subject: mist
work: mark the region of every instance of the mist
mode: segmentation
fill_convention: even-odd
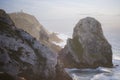
[[[1,0],[0,7],[1,8],[5,10],[9,13],[16,12],[20,12],[21,10],[24,12],[29,13],[35,16],[44,27],[50,31],[58,32],[63,33],[72,33],[73,29],[73,28],[79,20],[85,17],[93,17],[97,19],[97,20],[101,22],[103,30],[106,31],[110,31],[119,32],[120,28],[120,22],[119,24],[120,18],[120,1],[118,0],[91,0],[93,1],[87,0],[60,0],[62,1],[56,0],[24,0],[13,0],[9,1],[5,0]]]

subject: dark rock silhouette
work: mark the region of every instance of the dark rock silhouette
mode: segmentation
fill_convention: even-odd
[[[0,72],[0,80],[16,80],[14,76],[13,78],[13,76],[9,74],[4,72]]]
[[[58,77],[55,75],[58,75],[61,80],[71,80],[71,79],[67,74],[62,67],[58,68],[55,66],[58,66],[57,59],[57,55],[50,50],[49,47],[46,46],[42,44],[34,38],[29,34],[23,30],[16,28],[13,22],[8,15],[4,10],[0,10],[0,72],[3,72],[8,74],[0,74],[0,76],[3,75],[8,76],[10,80],[15,77],[18,80],[18,79],[23,80],[57,80]],[[67,76],[69,78],[66,78],[62,76],[63,74]],[[61,71],[59,74],[56,72],[60,70]]]
[[[65,47],[60,53],[59,59],[60,59],[62,63],[63,61],[63,66],[66,67],[75,68],[73,67],[80,68],[95,68],[100,66],[107,67],[111,67],[113,66],[112,61],[112,53],[111,46],[105,38],[103,34],[102,27],[101,29],[101,24],[95,19],[90,17],[86,17],[86,18],[80,20],[76,25],[74,29],[73,35],[72,39],[68,39],[67,41],[67,45]]]

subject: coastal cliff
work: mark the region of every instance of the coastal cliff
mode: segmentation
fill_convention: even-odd
[[[64,70],[64,68],[60,67],[60,66],[57,60],[57,54],[56,54],[50,50],[50,48],[43,44],[38,41],[28,33],[25,31],[16,27],[14,23],[9,16],[4,10],[0,10],[0,80],[36,80],[72,80]],[[63,78],[63,75],[67,75],[65,76]]]
[[[22,29],[27,32],[39,41],[50,48],[53,52],[58,53],[61,49],[62,48],[52,43],[55,42],[59,42],[63,41],[59,38],[53,33],[51,33],[42,26],[39,22],[34,16],[24,12],[17,12],[15,13],[10,13],[9,15],[11,19],[12,19],[15,24],[16,27]]]

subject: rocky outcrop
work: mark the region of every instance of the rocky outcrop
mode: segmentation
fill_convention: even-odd
[[[10,25],[13,26],[15,24],[13,22],[7,14],[4,13],[6,12],[0,9],[0,21],[2,21],[2,22]]]
[[[61,80],[71,80],[71,78],[65,73],[56,74],[58,73],[56,72],[60,69],[55,67],[58,65],[57,60],[57,55],[50,50],[49,48],[38,41],[29,34],[23,30],[19,29],[16,28],[14,24],[10,18],[5,12],[6,11],[0,10],[0,77],[1,75],[0,80],[7,80],[27,80],[57,80],[58,77],[55,75],[59,75],[61,76]],[[68,79],[64,78],[59,74],[64,74],[70,78]],[[7,77],[2,77],[4,76],[2,75],[10,77],[10,79],[5,78]],[[59,68],[62,69],[64,72],[64,69],[63,68]]]
[[[72,39],[68,39],[67,41],[67,45],[65,47],[60,53],[59,60],[60,58],[61,62],[63,62],[64,67],[68,67],[73,68],[73,67],[80,68],[95,68],[100,66],[107,67],[111,67],[113,66],[112,61],[112,53],[111,46],[105,38],[103,34],[102,27],[101,29],[101,24],[95,19],[90,17],[86,17],[86,18],[80,20],[76,25],[74,29],[73,35]]]
[[[60,39],[56,36],[52,34],[49,33],[38,21],[34,16],[23,12],[16,12],[18,13],[13,13],[9,14],[11,18],[15,24],[15,26],[26,31],[27,32],[37,39],[37,40],[41,42],[45,45],[47,46],[53,51],[57,53],[59,53],[57,52],[61,50],[61,48],[60,47],[52,43],[53,41],[57,42],[59,39],[59,41],[62,39]]]
[[[23,12],[19,12],[17,13],[13,13],[9,14],[11,19],[12,19],[15,24],[15,26],[26,31],[33,36],[38,40],[48,40],[49,36],[47,33],[47,29],[46,31],[45,28],[39,23],[35,17],[29,14]]]

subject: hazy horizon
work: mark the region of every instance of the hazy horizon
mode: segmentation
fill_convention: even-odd
[[[0,8],[5,10],[6,12],[10,13],[14,12],[18,12],[22,10],[27,13],[34,15],[39,21],[48,31],[61,32],[68,33],[73,31],[73,28],[78,21],[82,18],[87,17],[93,17],[97,19],[97,20],[101,22],[103,30],[108,31],[112,31],[119,32],[120,28],[120,22],[119,24],[120,18],[120,0],[60,0],[62,1],[56,0],[10,0],[12,1],[4,0],[0,0]]]

